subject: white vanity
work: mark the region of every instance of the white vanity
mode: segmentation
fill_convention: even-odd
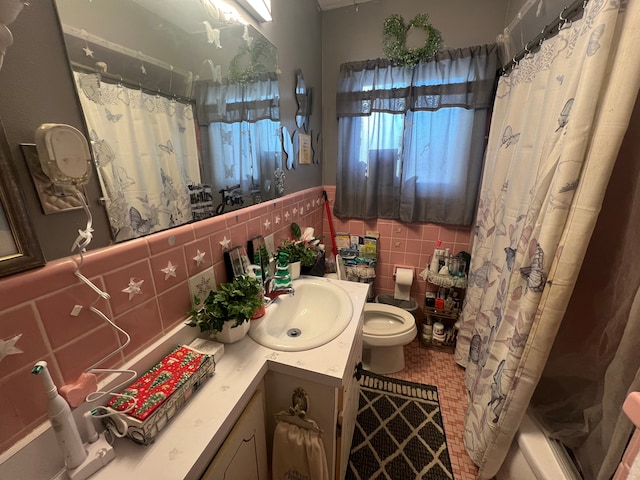
[[[223,478],[218,471],[227,472],[227,478],[239,479],[245,473],[261,480],[269,456],[275,425],[274,414],[291,407],[293,391],[300,386],[307,392],[309,400],[308,414],[324,429],[323,439],[331,478],[344,478],[358,404],[358,385],[353,375],[362,353],[362,313],[368,289],[367,284],[321,279],[337,284],[348,293],[353,309],[352,318],[342,333],[325,345],[305,351],[289,352],[272,350],[256,343],[248,336],[239,342],[225,346],[225,353],[216,367],[216,373],[193,395],[182,409],[160,433],[152,446],[141,446],[128,439],[118,439],[115,444],[116,459],[90,478],[97,480],[148,478],[174,480],[178,479]]]

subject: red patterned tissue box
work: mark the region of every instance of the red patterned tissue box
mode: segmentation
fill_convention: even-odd
[[[175,414],[192,394],[208,377],[212,376],[215,370],[215,364],[212,356],[200,353],[182,345],[174,350],[140,378],[119,393],[128,397],[115,396],[106,405],[116,411],[123,412],[119,417],[127,423],[127,435],[135,441],[146,445],[152,442],[159,431]],[[118,424],[109,417],[104,419],[115,426]],[[124,412],[132,405],[135,400],[135,405],[130,411]]]

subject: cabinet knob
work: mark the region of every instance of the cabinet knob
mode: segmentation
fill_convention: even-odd
[[[362,376],[363,368],[362,362],[358,362],[357,366],[356,364],[354,375],[353,375],[355,379],[359,381],[360,380]]]

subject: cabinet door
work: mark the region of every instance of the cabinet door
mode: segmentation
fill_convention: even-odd
[[[262,391],[258,390],[254,395],[220,448],[201,480],[268,480],[267,448],[266,444],[264,407]]]
[[[360,328],[355,340],[348,364],[347,371],[347,377],[339,395],[339,419],[341,419],[341,425],[340,434],[338,438],[338,456],[336,470],[336,478],[340,480],[344,478],[346,473],[359,403],[359,394],[360,390],[359,379],[356,379],[354,375],[356,369],[356,365],[362,361],[362,328]]]

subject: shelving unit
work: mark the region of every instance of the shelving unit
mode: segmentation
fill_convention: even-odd
[[[454,353],[458,331],[455,326],[455,324],[459,317],[460,312],[458,308],[437,308],[424,305],[423,309],[424,319],[420,333],[420,343],[423,347]],[[450,290],[456,291],[460,306],[463,299],[467,283],[466,277],[455,277],[448,275],[434,275],[430,273],[425,280],[430,283],[446,289],[445,298]],[[433,336],[430,341],[425,339],[423,335],[425,325],[431,324],[431,328],[437,322],[443,323],[445,335],[444,342],[433,341]]]
[[[423,347],[445,351],[449,353],[454,353],[457,334],[457,330],[454,325],[458,318],[459,312],[457,309],[448,311],[427,306],[423,307],[424,317],[423,327],[430,322],[432,327],[434,323],[439,322],[444,325],[445,335],[445,342],[427,341],[420,331],[420,342]]]

